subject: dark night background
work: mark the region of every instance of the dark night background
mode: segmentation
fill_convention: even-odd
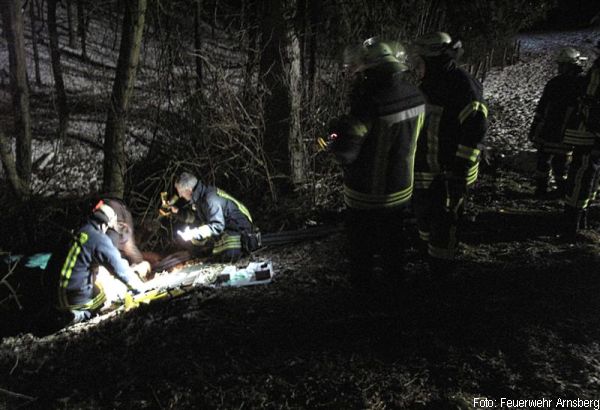
[[[0,257],[54,250],[86,217],[99,195],[109,193],[124,198],[133,214],[139,248],[160,258],[173,251],[168,223],[158,217],[161,191],[173,193],[173,178],[183,170],[192,171],[244,201],[264,233],[338,226],[343,219],[341,169],[330,156],[318,151],[314,140],[325,133],[327,121],[345,112],[347,85],[341,65],[342,49],[374,35],[407,43],[425,32],[443,30],[462,40],[466,51],[461,64],[482,82],[490,111],[484,163],[464,218],[457,272],[444,284],[428,276],[426,262],[415,245],[418,237],[413,214],[406,210],[406,275],[394,284],[382,274],[371,292],[359,292],[348,283],[342,233],[333,228],[328,236],[263,248],[237,265],[244,266],[252,260],[271,261],[277,274],[269,285],[234,288],[204,287],[128,311],[118,310],[58,332],[36,309],[43,276],[29,275],[18,266],[0,262],[0,408],[109,409],[251,408],[476,409],[474,398],[557,399],[597,399],[600,388],[600,278],[597,274],[600,246],[600,207],[590,205],[590,231],[573,244],[559,240],[563,204],[559,198],[534,198],[535,151],[526,134],[545,83],[556,74],[555,54],[564,46],[577,47],[587,58],[586,71],[597,56],[592,48],[600,38],[600,5],[598,1],[514,0],[487,1],[413,0],[400,1],[324,0],[101,0],[0,0],[2,15],[0,55]],[[20,64],[8,56],[22,38]],[[126,60],[134,57],[139,46],[139,61],[135,70]],[[134,24],[140,10],[145,8],[145,21]],[[217,264],[206,269],[217,273],[225,267]],[[13,23],[21,17],[21,38]]]

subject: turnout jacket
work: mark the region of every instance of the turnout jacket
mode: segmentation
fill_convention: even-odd
[[[414,176],[414,159],[417,140],[424,121],[425,101],[418,88],[407,82],[399,65],[393,62],[386,62],[359,73],[352,86],[350,97],[350,114],[334,121],[330,126],[330,132],[338,136],[331,143],[330,148],[344,168],[344,197],[347,207],[357,209],[384,209],[397,207],[406,204],[412,196]]]
[[[480,152],[479,145],[483,141],[488,125],[487,121],[488,109],[483,97],[482,85],[465,70],[457,66],[454,60],[444,61],[426,61],[425,75],[420,85],[427,101],[427,108],[425,129],[418,143],[415,166],[415,188],[427,189],[435,178],[443,174],[449,174],[468,185],[473,184],[477,178]]]
[[[565,133],[565,141],[573,145],[582,146],[590,146],[596,155],[600,149],[600,58],[597,58],[585,76],[584,83],[577,115],[574,115]]]
[[[225,232],[233,232],[240,233],[245,232],[249,233],[253,231],[252,218],[247,208],[239,201],[221,189],[211,186],[206,186],[199,181],[193,191],[191,201],[196,217],[200,220],[202,224],[200,233],[203,239],[211,237],[218,237]]]
[[[563,153],[571,147],[569,144],[565,144],[565,131],[570,119],[576,111],[579,103],[579,98],[583,91],[585,78],[581,71],[575,71],[558,75],[550,80],[546,85],[537,106],[530,130],[529,139],[536,144],[539,148],[543,148],[546,152]]]
[[[90,220],[76,233],[66,256],[62,258],[62,262],[58,267],[59,271],[58,294],[58,306],[62,308],[93,308],[97,306],[86,306],[88,301],[94,297],[94,285],[97,265],[102,265],[129,287],[135,279],[140,280],[133,277],[134,273],[130,271],[128,263],[122,258],[118,250],[107,235],[101,231],[99,224],[93,220]]]

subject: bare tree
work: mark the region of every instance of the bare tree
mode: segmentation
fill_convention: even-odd
[[[194,44],[195,62],[196,82],[196,86],[197,90],[200,90],[202,86],[202,59],[200,54],[201,44],[202,46],[201,27],[202,0],[195,0],[194,27]]]
[[[32,41],[32,45],[34,61],[35,80],[38,87],[42,85],[39,62],[38,41],[38,34],[36,26],[36,19],[37,21],[36,12],[36,0],[31,0],[29,10]]]
[[[60,139],[65,139],[68,125],[69,112],[61,65],[58,34],[56,20],[56,9],[58,0],[48,0],[47,13],[47,22],[48,26],[51,61],[57,98],[57,108],[59,120],[59,124],[58,135]]]
[[[88,19],[86,13],[86,9],[85,0],[77,0],[77,21],[78,19],[77,28],[78,33],[80,40],[81,54],[82,60],[88,60],[87,51],[87,45],[86,40]]]
[[[65,5],[66,7],[67,14],[68,36],[68,44],[70,48],[74,48],[75,46],[75,33],[73,20],[72,5],[72,0],[67,0]]]
[[[124,176],[126,168],[126,161],[124,148],[125,142],[125,119],[135,80],[139,59],[147,5],[146,0],[126,0],[124,4],[124,14],[121,39],[119,56],[106,124],[104,146],[104,191],[109,192],[113,195],[122,198],[124,193]]]
[[[23,30],[22,5],[20,0],[0,0],[0,13],[2,14],[3,26],[8,45],[10,74],[14,114],[14,124],[16,137],[16,160],[13,167],[14,169],[15,179],[11,181],[12,187],[17,195],[22,198],[28,196],[32,171],[31,148],[32,144],[31,123],[29,100],[29,93],[27,81],[26,59]],[[12,161],[2,157],[5,169],[10,172]],[[3,153],[7,146],[10,148],[11,144],[6,137],[2,137]],[[11,155],[11,149],[7,154]]]
[[[12,152],[12,145],[11,140],[7,137],[2,129],[0,129],[0,160],[1,160],[9,183],[14,192],[15,192],[19,198],[25,198],[28,194],[28,188],[18,174],[16,164]]]
[[[267,91],[264,105],[265,111],[265,147],[274,165],[276,172],[288,176],[294,185],[305,181],[305,152],[301,137],[300,126],[301,91],[300,60],[300,46],[297,30],[292,18],[288,19],[284,16],[294,15],[297,11],[297,0],[282,0],[264,4],[261,43],[260,75]]]

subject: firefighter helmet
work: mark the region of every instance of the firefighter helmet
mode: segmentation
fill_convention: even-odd
[[[101,200],[97,204],[94,208],[92,216],[93,218],[102,223],[106,223],[109,228],[113,229],[117,229],[117,219],[118,221],[117,215],[113,208],[108,205]]]
[[[562,63],[579,65],[588,58],[580,55],[582,54],[579,51],[571,47],[566,47],[562,48],[556,56],[555,61],[558,63]]]
[[[373,37],[366,40],[360,46],[348,46],[344,51],[344,66],[352,72],[359,72],[371,67],[387,62],[398,63],[402,70],[407,70],[407,55],[406,50],[403,45],[398,42],[381,42],[377,37]]]
[[[416,39],[414,43],[416,53],[421,56],[426,57],[433,57],[448,54],[449,51],[457,47],[461,47],[460,41],[453,44],[452,39],[449,34],[442,32],[434,32],[432,33],[426,34]]]

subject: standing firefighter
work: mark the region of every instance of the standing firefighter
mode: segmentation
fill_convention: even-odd
[[[479,145],[484,138],[487,128],[487,108],[482,95],[482,85],[462,68],[458,67],[455,59],[462,51],[460,42],[453,42],[448,33],[436,32],[418,38],[415,45],[419,72],[422,77],[420,87],[427,100],[427,108],[425,130],[418,144],[415,165],[415,192],[413,204],[416,215],[420,238],[427,249],[431,271],[435,276],[449,273],[454,269],[458,220],[463,210],[468,188],[477,180],[480,152]]]
[[[568,174],[565,201],[565,225],[563,235],[566,240],[574,240],[580,229],[587,229],[587,210],[590,203],[594,198],[598,187],[600,166],[600,56],[594,62],[584,79],[577,115],[573,116],[565,133],[565,142],[574,145],[573,159]],[[600,53],[600,40],[596,45],[596,51]]]
[[[72,322],[76,323],[90,319],[102,308],[106,298],[102,285],[96,279],[99,266],[103,266],[120,280],[133,292],[137,293],[145,291],[145,285],[136,274],[135,267],[130,267],[126,260],[122,259],[118,250],[107,235],[107,230],[117,228],[117,216],[114,210],[109,206],[100,201],[88,221],[84,224],[74,236],[69,247],[62,253],[53,254],[52,258],[49,264],[49,271],[56,276],[58,301],[57,306],[60,310],[69,312],[73,315]]]
[[[252,218],[247,208],[239,201],[219,188],[205,185],[194,176],[184,171],[179,177],[175,184],[179,197],[188,202],[195,216],[196,226],[192,228],[188,226],[178,232],[182,240],[190,244],[192,249],[199,252],[209,252],[213,259],[226,262],[238,260],[243,254],[257,249],[260,245],[260,236],[252,222]]]
[[[402,228],[402,210],[410,201],[413,189],[413,171],[416,142],[423,124],[425,107],[423,97],[417,88],[406,81],[404,72],[406,68],[404,48],[399,45],[385,43],[373,38],[365,41],[361,46],[346,49],[345,62],[351,76],[350,113],[330,123],[328,149],[334,153],[344,170],[344,198],[347,206],[346,225],[349,255],[351,266],[351,278],[356,285],[369,284],[376,254],[381,256],[382,268],[390,274],[397,273],[400,267],[403,235]]]
[[[568,164],[571,159],[573,147],[564,143],[564,135],[568,120],[576,109],[583,85],[584,78],[581,63],[585,60],[578,51],[571,47],[567,47],[560,50],[556,57],[556,61],[558,65],[558,75],[550,80],[546,85],[537,106],[530,130],[529,137],[537,148],[537,164],[535,176],[535,196],[544,196],[548,191],[550,178],[552,172],[559,192],[564,196]]]

